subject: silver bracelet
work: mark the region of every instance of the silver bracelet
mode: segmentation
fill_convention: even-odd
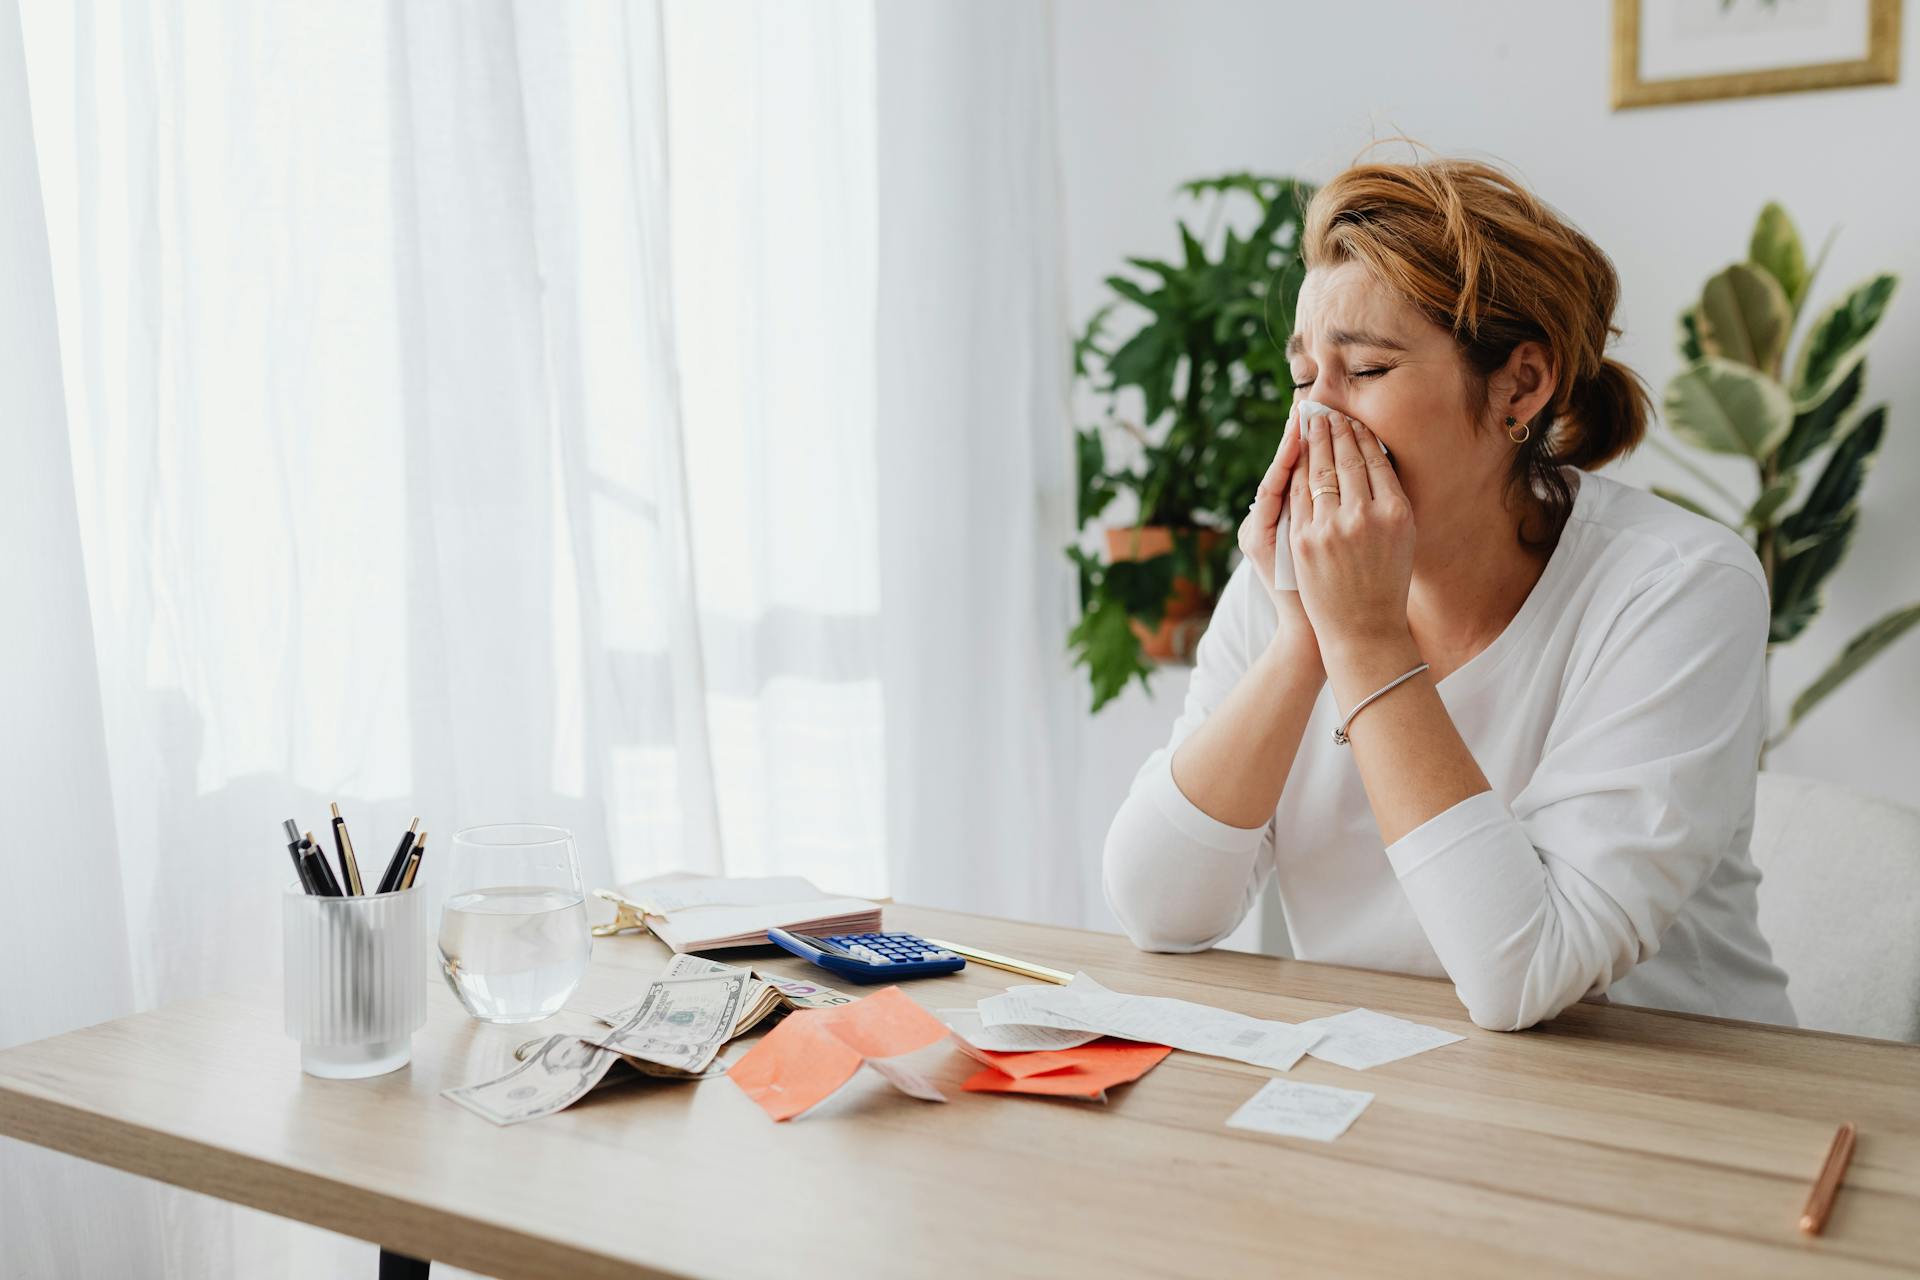
[[[1417,666],[1363,699],[1349,712],[1341,725],[1333,730],[1334,741],[1340,745],[1347,745],[1350,741],[1347,729],[1356,715],[1370,703],[1416,675],[1429,669],[1430,663],[1423,662]]]

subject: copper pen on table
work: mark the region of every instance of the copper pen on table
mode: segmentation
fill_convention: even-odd
[[[1813,1187],[1799,1222],[1799,1229],[1803,1234],[1818,1235],[1823,1230],[1836,1198],[1843,1176],[1853,1154],[1857,1133],[1856,1126],[1850,1122],[1841,1125],[1836,1133],[1820,1173]]]

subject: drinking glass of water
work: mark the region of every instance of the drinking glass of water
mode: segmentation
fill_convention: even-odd
[[[442,870],[449,888],[443,909],[438,942],[444,977],[467,1010],[476,1018],[493,1023],[521,1023],[541,1020],[559,1011],[578,986],[590,959],[591,936],[572,835],[563,828],[511,824],[473,827],[455,833]]]

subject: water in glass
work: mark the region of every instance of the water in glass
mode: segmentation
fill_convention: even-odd
[[[503,826],[470,829],[456,834],[448,869],[451,882],[442,912],[439,939],[442,971],[451,988],[474,1017],[494,1023],[538,1021],[559,1011],[577,988],[590,961],[591,935],[570,835],[553,827]]]

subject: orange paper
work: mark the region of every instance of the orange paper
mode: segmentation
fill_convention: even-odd
[[[966,1091],[1020,1093],[1087,1098],[1104,1101],[1105,1089],[1137,1079],[1170,1054],[1171,1048],[1106,1037],[1083,1046],[1061,1050],[1023,1053],[976,1051],[976,1056],[994,1061],[997,1066],[983,1070],[968,1078],[962,1086]],[[998,1069],[1003,1059],[1011,1070]]]
[[[867,1058],[889,1058],[923,1048],[947,1037],[948,1029],[895,985],[858,1000],[830,1008],[797,1010],[784,1019],[728,1071],[729,1077],[776,1121],[790,1119],[831,1095],[849,1080]]]

